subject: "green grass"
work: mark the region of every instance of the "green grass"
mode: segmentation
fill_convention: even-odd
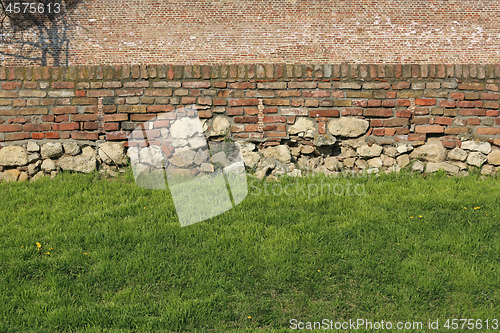
[[[335,321],[364,318],[374,321],[426,321],[439,319],[441,328],[447,318],[493,319],[499,317],[500,274],[500,179],[490,177],[482,180],[478,175],[451,178],[440,173],[426,177],[404,173],[373,177],[284,179],[277,183],[258,182],[250,178],[250,194],[236,208],[204,222],[180,228],[169,191],[142,190],[136,186],[130,171],[114,179],[100,179],[99,175],[63,174],[53,179],[27,183],[1,183],[0,232],[0,332],[217,332],[290,331],[290,320],[294,318],[304,322],[328,319]],[[340,194],[349,184],[359,195]],[[324,188],[324,195],[314,195],[315,185]],[[337,186],[334,193],[327,194],[327,186]],[[279,192],[287,186],[287,194],[271,195]],[[36,242],[42,246],[38,252]]]

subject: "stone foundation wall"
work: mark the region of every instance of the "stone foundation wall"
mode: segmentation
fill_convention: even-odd
[[[57,67],[0,67],[0,166],[4,179],[25,179],[64,170],[83,172],[97,168],[110,172],[126,163],[127,137],[138,126],[163,114],[165,124],[176,122],[173,111],[190,106],[202,122],[205,135],[209,141],[232,140],[240,143],[247,168],[256,168],[259,177],[289,173],[297,175],[308,169],[330,173],[346,170],[377,172],[397,170],[410,164],[414,170],[432,172],[441,168],[453,174],[463,173],[471,166],[481,168],[484,173],[495,173],[500,165],[500,65],[304,65],[256,64],[252,65],[188,66],[137,66]],[[162,152],[167,155],[176,153],[175,147],[166,147]]]

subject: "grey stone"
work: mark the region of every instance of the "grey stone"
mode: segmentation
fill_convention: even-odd
[[[200,167],[200,170],[203,172],[214,172],[214,168],[213,164],[209,163],[202,163]]]
[[[439,139],[429,139],[427,143],[421,146],[414,149],[410,154],[410,159],[416,159],[420,158],[426,161],[437,163],[444,161],[447,152]]]
[[[48,142],[50,143],[45,143],[41,148],[41,155],[43,159],[53,158],[57,158],[63,155],[63,148],[62,144],[57,142],[53,143],[54,142]]]
[[[301,148],[300,152],[303,154],[311,154],[317,149],[313,146],[309,145],[303,145]]]
[[[261,156],[259,153],[250,151],[243,151],[242,154],[245,165],[250,168],[255,168],[260,160]]]
[[[449,173],[454,174],[458,174],[459,170],[459,167],[449,163],[445,162],[441,162],[437,163],[433,162],[428,162],[426,168],[426,172],[431,173],[433,173],[441,169]]]
[[[293,125],[289,127],[288,132],[292,135],[297,135],[301,137],[308,138],[313,138],[317,132],[314,121],[305,117],[298,117]]]
[[[31,177],[35,175],[40,169],[42,162],[41,160],[37,160],[36,162],[28,165],[28,175]]]
[[[383,159],[383,165],[387,167],[389,167],[395,164],[396,162],[396,160],[392,157],[385,157],[387,158]]]
[[[9,182],[17,181],[19,177],[20,173],[20,171],[16,169],[8,169],[10,170],[6,170],[2,173],[2,177],[1,177],[4,181]]]
[[[30,152],[39,152],[40,150],[40,146],[36,143],[32,141],[29,141],[27,145],[27,151]]]
[[[318,147],[323,146],[330,146],[336,143],[336,138],[321,134],[318,134],[314,139],[314,145]]]
[[[197,136],[189,140],[189,146],[193,149],[198,149],[207,145],[207,143],[205,139],[199,136]]]
[[[398,165],[403,168],[403,167],[407,166],[410,162],[410,159],[408,154],[404,154],[397,157],[396,160],[397,165]]]
[[[44,171],[40,171],[34,175],[30,180],[31,181],[35,181],[40,179],[46,176],[45,175],[43,172]]]
[[[480,167],[486,162],[487,158],[483,153],[476,151],[470,153],[467,159],[467,164],[475,166]]]
[[[378,168],[382,167],[383,163],[381,159],[378,157],[377,157],[367,160],[368,166],[372,168],[377,168],[378,171]]]
[[[245,152],[246,151],[250,152],[255,150],[256,147],[254,143],[251,142],[239,141],[234,142],[239,146],[241,152]]]
[[[465,161],[467,158],[467,153],[466,151],[458,147],[453,149],[448,152],[448,158],[452,160],[463,161]]]
[[[50,173],[51,171],[55,171],[57,168],[56,163],[51,159],[46,159],[42,161],[41,169],[46,173]]]
[[[418,172],[423,172],[425,167],[424,164],[419,161],[415,161],[412,165],[412,170]]]
[[[389,157],[395,158],[398,154],[397,148],[393,146],[387,145],[384,147],[383,153]]]
[[[287,145],[279,145],[278,146],[274,146],[263,149],[262,152],[264,156],[269,158],[270,157],[275,159],[283,163],[290,163],[291,159],[291,155]]]
[[[110,165],[114,165],[121,166],[126,164],[127,162],[125,148],[123,143],[116,143],[107,142],[100,144],[98,148],[98,152],[99,156],[104,163]]]
[[[498,149],[494,150],[487,156],[488,163],[494,165],[500,165],[500,150],[496,150]]]
[[[76,142],[65,142],[64,144],[63,142],[63,146],[65,154],[72,156],[74,156],[78,155],[81,151],[80,147],[79,146]]]
[[[263,158],[265,159],[262,159],[258,166],[257,170],[255,174],[256,177],[261,180],[271,171],[276,167],[276,163],[272,160],[267,158]]]
[[[380,145],[374,144],[371,146],[366,145],[358,148],[357,151],[358,155],[365,158],[376,157],[380,156],[382,152],[383,148]]]
[[[191,137],[197,133],[203,133],[203,129],[201,124],[198,118],[184,117],[174,121],[170,127],[170,134],[173,138],[178,139],[186,139]]]
[[[224,135],[228,132],[230,127],[230,123],[228,119],[225,117],[217,115],[214,119],[213,118],[211,135],[213,136],[217,136]]]
[[[481,169],[481,174],[486,175],[490,175],[495,173],[495,167],[491,165],[485,164],[487,165],[483,165],[483,167]]]
[[[488,142],[467,141],[463,141],[461,144],[461,148],[463,149],[480,152],[487,155],[491,152],[492,148],[490,143]]]
[[[331,156],[326,158],[325,157],[324,163],[325,167],[329,170],[332,171],[336,171],[341,169],[342,167],[342,163],[335,157]]]
[[[19,146],[8,146],[0,149],[0,166],[23,166],[28,164],[28,160],[27,151],[25,147]]]
[[[75,156],[70,156],[66,155],[60,158],[57,163],[61,169],[71,171],[81,172],[85,173],[89,173],[95,170],[97,161],[96,157],[96,153],[92,147],[88,146],[82,149],[82,154]]]
[[[396,149],[399,154],[408,153],[406,152],[410,152],[414,149],[413,148],[411,145],[407,144],[399,144]]]
[[[39,153],[33,153],[28,155],[28,163],[32,163],[38,160],[40,160],[41,157]]]
[[[29,178],[27,173],[23,171],[24,172],[21,172],[18,178],[18,181],[25,181],[29,179],[27,178]]]
[[[349,137],[353,138],[358,137],[366,133],[370,123],[366,120],[353,117],[341,117],[343,118],[331,120],[327,126],[330,133],[334,136]]]
[[[177,151],[173,156],[169,158],[169,163],[170,163],[175,166],[181,168],[185,168],[193,164],[195,159],[196,153],[194,150],[190,149],[186,149],[186,150]]]
[[[163,153],[160,147],[155,145],[154,146],[146,147],[140,149],[139,154],[140,161],[141,163],[153,166],[156,168],[162,168],[163,164],[166,162],[164,159]],[[132,156],[131,159],[132,161]]]

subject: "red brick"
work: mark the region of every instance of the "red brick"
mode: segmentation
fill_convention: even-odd
[[[435,105],[436,103],[436,99],[434,98],[416,98],[415,101],[415,105],[419,105],[426,106]]]
[[[452,149],[456,147],[457,145],[456,141],[443,141],[441,142],[443,146],[444,147],[450,149]]]
[[[196,97],[182,97],[181,100],[181,104],[195,104],[196,102]]]
[[[60,134],[56,132],[46,132],[45,135],[46,138],[49,139],[58,139],[60,138]]]
[[[74,106],[67,106],[63,107],[52,107],[51,109],[53,114],[57,115],[58,114],[73,114],[77,113],[76,107]]]
[[[131,114],[130,116],[130,120],[132,121],[143,122],[148,121],[156,117],[156,115],[152,114]]]
[[[75,88],[75,84],[72,82],[52,82],[52,88],[57,89],[71,89]]]
[[[446,117],[436,117],[434,118],[434,122],[435,124],[446,125],[451,125],[453,122],[454,118]]]
[[[182,87],[187,88],[208,88],[211,86],[210,82],[206,81],[191,81],[189,82],[184,82],[182,83]]]
[[[227,104],[226,100],[224,99],[219,98],[215,98],[214,100],[213,98],[213,105],[218,106],[223,106]]]
[[[426,139],[426,134],[416,133],[411,133],[409,134],[408,135],[408,141],[425,141]]]
[[[199,111],[198,112],[198,117],[202,119],[209,118],[213,117],[212,116],[212,111],[208,110],[201,110]]]
[[[428,115],[429,113],[429,108],[416,107],[413,112],[414,115]]]
[[[34,140],[42,139],[46,136],[45,135],[44,133],[31,133],[31,139],[36,139]]]
[[[363,111],[363,115],[369,117],[391,117],[393,112],[392,111],[391,109],[375,108],[373,109],[364,109]]]
[[[52,126],[52,130],[55,131],[64,131],[75,130],[79,129],[79,123],[75,122],[71,122],[73,123],[69,123],[53,124]]]
[[[280,133],[272,132],[268,132],[263,135],[266,137],[281,137],[283,138],[287,136],[287,133]]]
[[[17,82],[3,82],[2,85],[2,89],[5,90],[14,90],[18,87],[21,87],[21,83]]]
[[[256,132],[258,128],[258,126],[256,125],[245,125],[245,131],[248,132]]]
[[[149,105],[151,106],[147,106],[147,112],[168,112],[173,111],[175,110],[174,106],[170,105]]]
[[[337,110],[314,110],[309,112],[309,116],[312,117],[339,117],[339,111]]]
[[[411,106],[411,101],[407,99],[398,99],[397,101],[397,105],[400,106],[405,106],[407,107]]]
[[[75,90],[75,97],[85,97],[86,93],[86,92],[81,90],[77,90],[76,92]]]
[[[242,116],[238,117],[235,117],[234,120],[235,123],[257,123],[258,121],[258,117],[254,116]]]
[[[396,84],[392,84],[392,89],[395,90],[409,89],[410,87],[410,83],[408,82],[399,82]]]
[[[451,100],[443,100],[439,102],[439,105],[440,107],[453,108],[456,106],[456,102]]]
[[[396,131],[396,129],[394,128],[387,128],[386,127],[385,132],[384,134],[388,136],[392,136],[395,135]]]
[[[256,88],[256,84],[255,83],[247,82],[236,82],[234,83],[230,83],[227,85],[229,89],[254,89]]]
[[[489,117],[498,117],[500,113],[499,110],[486,110],[486,116]]]
[[[266,123],[286,123],[286,117],[284,116],[264,116],[263,118],[263,122]]]
[[[229,101],[230,106],[242,106],[257,105],[259,104],[258,99],[254,99],[256,98],[252,99],[234,99]]]
[[[451,98],[455,100],[464,100],[465,96],[464,93],[451,93],[450,95],[450,99]]]
[[[318,133],[321,134],[325,134],[326,132],[326,122],[319,122],[318,125]]]
[[[500,94],[490,93],[481,93],[480,96],[481,99],[486,100],[498,100],[500,98]]]
[[[371,120],[370,121],[370,127],[382,127],[383,125],[382,120],[378,119],[373,119]]]
[[[409,119],[405,118],[390,118],[392,119],[387,119],[383,120],[383,126],[388,127],[393,127],[404,126],[409,125]]]
[[[245,114],[248,115],[257,115],[259,112],[258,108],[254,107],[244,107],[243,109]],[[263,113],[265,113],[264,111]]]
[[[464,108],[470,108],[474,107],[474,102],[472,101],[459,101],[456,103],[457,107]]]
[[[32,132],[36,132],[47,131],[51,129],[51,125],[48,123],[45,123],[41,124],[27,124],[23,125],[23,131]]]
[[[470,129],[467,127],[446,127],[445,130],[445,134],[451,134],[455,135],[462,134],[468,134]]]
[[[117,131],[119,128],[119,123],[105,123],[104,126],[104,130],[107,131]]]
[[[391,100],[386,100],[382,101],[382,106],[385,107],[389,108],[391,107],[395,107],[396,103],[395,101]]]
[[[410,118],[412,114],[411,115],[411,111],[407,110],[396,110],[396,117],[405,118]]]
[[[444,127],[439,125],[429,125],[425,126],[416,126],[415,128],[415,132],[418,133],[444,133]]]
[[[319,91],[303,91],[302,94],[303,97],[313,97],[318,98],[329,97],[331,93],[329,92],[331,91],[323,91],[317,90]]]
[[[116,95],[121,97],[132,96],[142,96],[144,90],[142,89],[116,89],[115,91]]]
[[[382,105],[382,101],[380,100],[368,100],[368,102],[367,106],[370,107],[378,107]]]
[[[385,129],[383,128],[374,128],[372,132],[373,135],[380,136],[384,136],[385,134]]]
[[[23,88],[26,89],[36,89],[37,87],[37,82],[24,82],[23,84]]]
[[[69,115],[59,115],[57,116],[56,116],[54,121],[59,123],[62,122],[69,122]]]
[[[96,141],[98,138],[98,133],[84,132],[72,132],[71,134],[71,138],[75,140],[87,140]],[[109,133],[107,134],[106,135],[106,139],[109,140],[110,140],[108,137]]]
[[[144,93],[144,96],[165,96],[167,97],[172,96],[172,89],[146,89]]]
[[[485,116],[486,112],[485,110],[481,109],[460,109],[459,113],[460,115],[469,116]]]
[[[19,123],[23,124],[26,123],[26,118],[24,117],[16,117],[12,118],[12,123]],[[3,123],[3,119],[0,118],[0,123]]]
[[[88,130],[97,130],[99,127],[97,122],[86,122],[84,123],[83,124],[83,129]]]
[[[227,108],[226,111],[228,116],[234,116],[243,115],[243,111],[244,109],[240,107],[236,107],[238,108]]]
[[[481,127],[476,129],[476,134],[481,135],[495,135],[500,134],[500,128],[488,127]]]
[[[16,124],[14,125],[0,125],[0,132],[18,132],[22,131],[22,125]]]
[[[479,118],[469,118],[466,120],[466,124],[469,125],[476,126],[481,124],[479,123],[481,123]]]
[[[112,122],[127,121],[128,119],[128,115],[126,114],[114,114],[110,115],[106,115],[103,117],[103,121],[106,122]],[[96,120],[97,116],[94,114],[90,114],[92,115],[79,115],[77,116],[82,116],[82,118],[79,117],[75,119],[76,115],[72,116],[72,120],[77,121],[87,121]],[[83,116],[89,116],[89,118],[83,118]]]
[[[97,120],[97,115],[95,114],[73,114],[75,115],[71,115],[71,120],[75,122],[78,121],[78,122],[93,121]],[[127,120],[127,115],[125,114],[115,114],[117,115],[104,116],[105,120],[107,116],[108,117],[116,117],[125,118],[121,120]]]

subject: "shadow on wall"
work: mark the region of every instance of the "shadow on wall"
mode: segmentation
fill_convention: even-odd
[[[69,13],[87,0],[25,0],[21,1],[15,0],[0,0],[1,9],[0,24],[0,54],[5,61],[8,56],[26,61],[32,61],[34,65],[69,66],[69,59],[70,41],[68,32],[76,26],[69,18]]]

